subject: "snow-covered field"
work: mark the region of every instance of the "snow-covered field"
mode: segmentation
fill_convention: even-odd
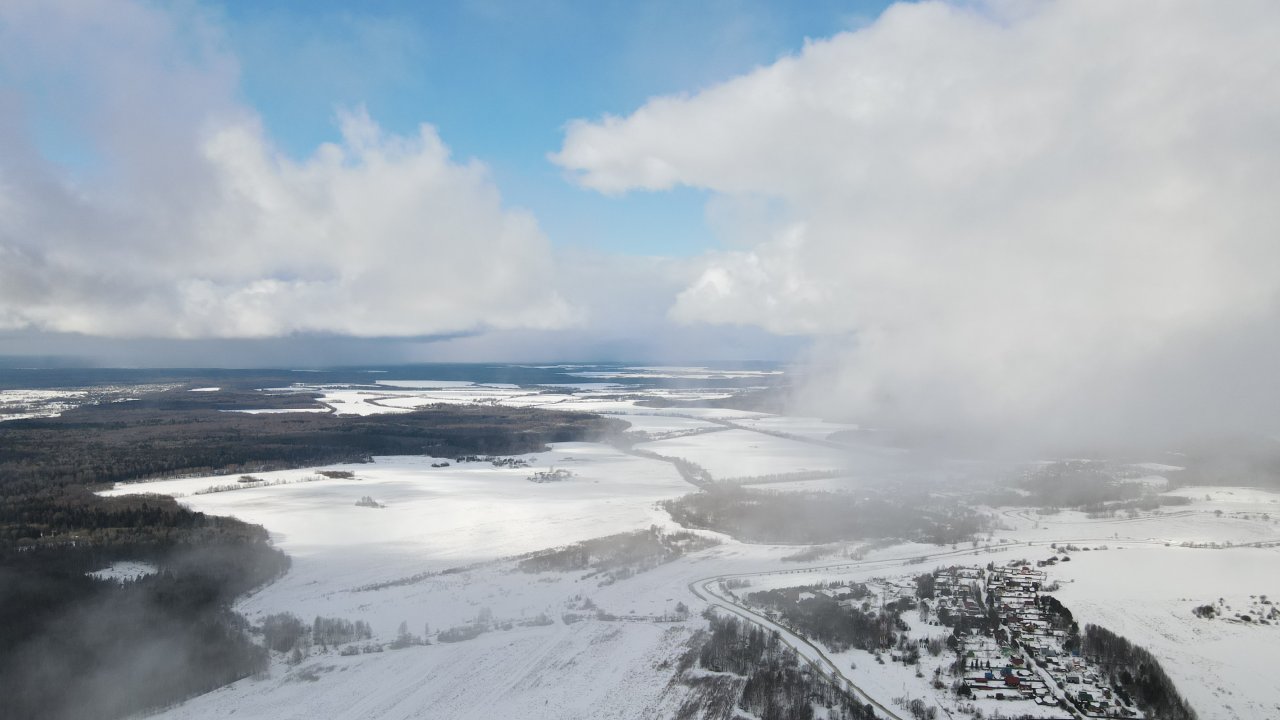
[[[107,580],[120,583],[130,581],[157,573],[158,569],[155,565],[149,563],[134,561],[119,561],[88,574],[93,577],[102,580]]]
[[[625,455],[600,444],[555,444],[551,452],[526,455],[530,468],[497,468],[484,461],[432,469],[433,458],[378,458],[374,464],[333,466],[324,470],[354,472],[354,478],[324,478],[312,470],[257,473],[254,477],[275,485],[207,492],[236,482],[228,477],[189,478],[117,487],[111,494],[145,491],[173,494],[200,511],[231,515],[269,527],[276,543],[293,557],[293,568],[284,578],[243,600],[237,608],[255,622],[270,613],[291,612],[307,620],[318,615],[368,621],[380,641],[392,639],[400,622],[436,630],[466,624],[482,613],[518,626],[465,642],[346,657],[320,653],[294,668],[278,661],[270,679],[243,681],[164,713],[164,717],[311,718],[515,717],[592,718],[664,717],[672,714],[684,690],[671,686],[670,661],[682,652],[697,623],[611,622],[586,621],[568,625],[558,618],[585,595],[622,616],[669,614],[686,595],[676,587],[641,582],[644,576],[617,585],[620,594],[568,573],[524,574],[500,558],[615,533],[671,524],[654,502],[691,490],[669,463]],[[530,483],[526,478],[534,470],[553,466],[573,471],[573,478],[555,483]],[[518,624],[543,615],[556,619],[553,625],[521,628]],[[375,499],[383,509],[355,505],[364,495]]]
[[[1168,494],[1190,498],[1190,504],[1164,507],[1154,512],[1138,514],[1133,518],[1123,515],[1113,518],[1091,519],[1081,512],[1063,511],[1050,515],[1040,515],[1029,509],[1001,510],[999,519],[1012,529],[1000,535],[1013,539],[1062,538],[1070,537],[1103,539],[1108,538],[1155,541],[1176,544],[1245,544],[1280,540],[1280,494],[1251,488],[1215,488],[1187,487]]]
[[[702,419],[666,414],[649,414],[628,413],[614,415],[626,421],[632,425],[630,429],[639,432],[643,432],[652,436],[693,431],[701,432],[724,429],[724,427]]]
[[[243,681],[205,695],[163,713],[163,718],[260,718],[264,720],[366,720],[370,718],[438,718],[487,720],[494,718],[632,719],[672,717],[683,693],[667,686],[672,672],[665,663],[680,654],[693,629],[685,625],[583,622],[570,626],[558,625],[488,634],[461,644],[440,644],[349,657],[325,656],[261,681]]]
[[[838,471],[848,466],[849,452],[794,440],[737,429],[720,432],[681,437],[642,444],[640,448],[668,456],[681,457],[704,467],[718,480],[785,474],[810,471]]]
[[[39,417],[51,417],[87,402],[87,393],[82,390],[51,390],[21,389],[19,390],[0,390],[0,421]]]
[[[0,421],[30,418],[56,417],[69,410],[85,405],[128,401],[141,394],[168,390],[179,386],[174,384],[143,384],[139,385],[102,385],[87,389],[10,389],[0,390]]]
[[[575,542],[670,522],[655,506],[656,501],[678,496],[692,489],[668,463],[623,454],[607,446],[587,443],[555,444],[550,452],[519,456],[531,463],[529,468],[498,468],[487,462],[453,463],[452,459],[421,457],[376,458],[374,463],[330,466],[324,470],[353,472],[353,479],[325,478],[312,470],[292,470],[253,474],[267,486],[240,488],[231,476],[200,477],[118,486],[107,494],[154,492],[182,497],[184,503],[202,512],[232,516],[269,528],[277,545],[294,558],[294,570],[278,584],[282,592],[294,585],[360,586]],[[562,482],[536,483],[526,480],[533,471],[552,467],[568,469],[574,476]],[[367,495],[385,508],[360,507],[354,503]],[[452,463],[449,467],[431,468],[442,461]]]
[[[1236,624],[1220,619],[1206,620],[1193,617],[1192,609],[1223,596],[1280,595],[1280,549],[1274,547],[1219,550],[1151,546],[1072,554],[1075,561],[1054,569],[1065,585],[1057,595],[1078,617],[1106,627],[1149,649],[1158,659],[1203,720],[1247,720],[1280,717],[1280,685],[1275,678],[1275,668],[1280,665],[1280,625]]]
[[[262,524],[294,562],[287,576],[242,600],[237,608],[254,622],[271,613],[292,612],[307,621],[318,615],[369,622],[379,643],[390,641],[403,621],[416,635],[458,626],[484,616],[512,629],[490,631],[472,640],[350,656],[317,652],[294,667],[278,659],[269,678],[245,680],[163,712],[164,718],[604,718],[671,717],[688,689],[672,683],[674,662],[703,621],[697,616],[704,606],[689,585],[722,576],[753,572],[750,590],[830,581],[906,577],[938,566],[1045,557],[1050,541],[1110,548],[1076,553],[1053,572],[1064,583],[1059,595],[1082,623],[1097,622],[1153,650],[1204,720],[1280,717],[1280,688],[1267,671],[1280,665],[1280,627],[1197,619],[1190,609],[1221,597],[1238,604],[1263,593],[1280,598],[1280,495],[1248,488],[1186,488],[1176,492],[1191,503],[1133,517],[1094,519],[1069,510],[1044,517],[1028,510],[995,509],[1003,526],[985,548],[902,545],[878,549],[856,564],[838,554],[804,563],[783,561],[798,548],[749,545],[732,540],[614,583],[582,573],[523,573],[511,556],[654,525],[674,529],[657,502],[693,491],[671,464],[591,443],[565,443],[526,457],[527,469],[417,457],[378,458],[370,464],[321,467],[353,473],[351,478],[319,476],[316,468],[254,474],[263,483],[245,487],[233,476],[189,478],[116,487],[111,493],[156,492],[174,495],[193,508]],[[296,386],[323,394],[320,402],[341,414],[402,412],[433,403],[493,403],[598,412],[625,419],[652,439],[636,448],[693,461],[721,479],[820,471],[851,474],[765,487],[843,489],[886,466],[893,452],[834,448],[825,438],[849,426],[728,409],[638,406],[635,400],[658,393],[599,383],[639,377],[722,377],[704,368],[668,369],[629,368],[610,375],[583,372],[584,383],[573,392],[444,381],[396,381],[361,387]],[[877,664],[867,652],[851,651],[835,658],[859,684],[886,703],[903,694],[918,697],[934,691],[910,669]],[[618,620],[563,621],[587,601]],[[574,473],[564,482],[532,483],[529,474],[554,467]],[[665,399],[691,399],[714,392],[662,389]],[[667,622],[678,602],[690,606],[691,620]],[[1153,478],[1175,470],[1170,466],[1148,466]],[[384,507],[357,506],[365,496]],[[552,624],[532,626],[530,620],[546,616]]]
[[[805,417],[774,416],[770,415],[742,419],[736,424],[767,432],[781,433],[786,435],[826,441],[833,433],[845,431],[854,431],[859,429],[857,425],[827,422],[819,418]]]

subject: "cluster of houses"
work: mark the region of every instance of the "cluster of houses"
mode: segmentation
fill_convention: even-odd
[[[986,609],[982,603],[985,574],[979,567],[951,567],[941,571],[934,578],[935,613],[944,624],[950,625],[978,623],[987,616]]]
[[[1069,615],[1055,599],[1040,594],[1047,578],[1044,571],[1017,560],[1004,566],[989,566],[985,571],[977,568],[958,568],[945,571],[936,578],[940,608],[948,607],[958,628],[956,649],[963,674],[963,692],[977,699],[1030,701],[1046,710],[1057,708],[1059,712],[1037,716],[1069,718],[1115,718],[1138,717],[1139,711],[1078,653],[1079,638]]]
[[[574,472],[564,469],[557,469],[553,468],[546,471],[536,471],[526,479],[532,482],[539,483],[557,482],[567,480],[574,476]]]

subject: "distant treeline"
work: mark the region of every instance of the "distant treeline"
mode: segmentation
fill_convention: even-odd
[[[591,539],[568,546],[528,554],[519,560],[518,566],[522,571],[532,573],[556,571],[572,571],[591,570],[587,577],[599,575],[607,582],[625,579],[636,573],[643,572],[676,559],[685,554],[720,544],[717,540],[688,532],[667,533],[656,527],[645,530]]]
[[[663,506],[675,521],[686,527],[724,532],[747,542],[816,544],[862,539],[897,538],[937,544],[951,544],[969,540],[986,528],[986,518],[962,506],[933,503],[926,497],[894,499],[867,498],[845,493],[811,492],[788,492],[753,490],[727,484],[713,486],[704,491],[664,502]]]
[[[1080,460],[1059,461],[1038,467],[1011,481],[1010,487],[994,490],[982,499],[985,504],[1053,508],[1072,508],[1094,513],[1108,513],[1135,510],[1153,510],[1161,506],[1185,504],[1187,500],[1162,494],[1135,481],[1146,474],[1160,475],[1169,481],[1169,489],[1191,486],[1240,485],[1280,489],[1280,440],[1261,436],[1247,437],[1237,436],[1187,443],[1172,461],[1177,465],[1166,470],[1149,471],[1122,461]],[[1163,453],[1151,452],[1158,457],[1164,457]]]
[[[1148,491],[1139,483],[1125,482],[1118,478],[1108,463],[1088,460],[1069,460],[1056,462],[1032,469],[1012,483],[1021,493],[1008,490],[997,493],[987,500],[990,504],[1058,508],[1098,507],[1108,503],[1133,501],[1143,497]]]
[[[221,472],[247,472],[340,462],[363,461],[374,455],[432,455],[446,458],[469,454],[512,454],[542,450],[549,443],[599,438],[624,426],[621,422],[583,413],[565,413],[532,408],[443,405],[407,413],[393,413],[356,417],[319,413],[250,414],[222,410],[246,406],[270,407],[311,403],[307,397],[173,391],[145,396],[137,401],[80,407],[59,417],[8,421],[0,429],[0,492],[38,492],[52,485],[105,483],[181,474]]]

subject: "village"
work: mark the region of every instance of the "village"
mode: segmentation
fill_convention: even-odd
[[[1065,709],[1061,717],[1119,718],[1141,715],[1125,691],[1110,684],[1099,667],[1082,655],[1079,627],[1069,611],[1050,594],[1041,594],[1047,586],[1047,574],[1042,568],[1059,562],[1059,557],[1037,562],[1034,568],[1023,560],[985,568],[949,568],[936,576],[937,614],[944,622],[949,618],[956,628],[958,663],[964,678],[958,692],[976,699],[1029,700],[1040,706]]]
[[[932,664],[934,701],[953,710],[947,715],[969,714],[975,717],[1062,720],[1145,717],[1133,698],[1112,680],[1103,663],[1086,654],[1080,628],[1071,612],[1050,593],[1056,588],[1046,570],[1071,558],[1066,549],[1036,563],[1022,559],[984,566],[952,566],[915,576],[856,583],[784,588],[758,593],[734,593],[758,607],[766,617],[814,640],[821,641],[836,655],[863,650],[872,653],[879,665],[914,667],[919,679]],[[853,638],[851,652],[848,634],[832,628],[832,623],[873,628],[867,638]],[[865,674],[853,661],[848,677],[857,683]]]

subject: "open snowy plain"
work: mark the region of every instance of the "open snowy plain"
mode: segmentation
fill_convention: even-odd
[[[164,492],[203,512],[230,515],[265,526],[294,563],[288,575],[240,601],[237,608],[254,622],[279,612],[367,621],[379,649],[394,640],[402,627],[431,644],[353,654],[317,647],[299,663],[277,658],[268,677],[244,680],[158,714],[166,718],[672,718],[691,689],[677,681],[676,663],[704,621],[698,615],[709,602],[732,611],[733,597],[708,594],[723,577],[745,576],[752,590],[839,581],[894,583],[934,567],[1047,557],[1050,543],[1090,546],[1054,569],[1061,597],[1082,623],[1098,622],[1153,650],[1204,720],[1280,717],[1280,690],[1268,670],[1280,665],[1280,626],[1194,618],[1192,608],[1222,598],[1226,605],[1249,607],[1261,595],[1280,596],[1280,495],[1247,488],[1183,488],[1190,504],[1124,518],[1093,519],[1073,511],[1044,516],[1021,510],[991,509],[1003,527],[974,547],[901,545],[865,550],[850,560],[851,545],[805,562],[783,559],[798,548],[745,544],[711,532],[699,534],[721,543],[625,578],[578,572],[524,572],[515,556],[599,537],[649,528],[678,530],[657,503],[695,491],[670,462],[598,444],[568,443],[522,457],[528,467],[499,467],[490,462],[418,457],[375,458],[374,463],[261,473],[242,484],[233,476],[190,478],[119,486],[110,493]],[[631,421],[639,450],[702,464],[717,480],[827,470],[833,477],[770,487],[839,487],[876,468],[866,450],[841,450],[826,437],[851,427],[729,409],[638,405],[645,393],[593,384],[571,390],[423,381],[366,387],[314,387],[327,407],[338,413],[400,412],[434,403],[502,403],[600,412]],[[855,650],[832,655],[845,677],[899,718],[907,715],[893,699],[924,696],[949,714],[959,712],[956,701],[900,665],[880,665],[867,653]],[[479,619],[489,630],[472,639],[448,643],[439,632],[474,626]],[[571,474],[559,482],[529,482],[531,473],[556,468]],[[663,390],[664,399],[693,399],[701,392]]]

